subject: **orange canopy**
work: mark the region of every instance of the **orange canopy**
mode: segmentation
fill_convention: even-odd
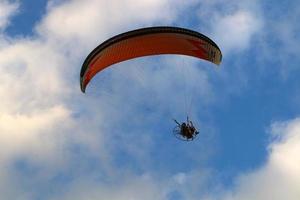
[[[84,62],[81,70],[80,77],[81,90],[85,93],[86,86],[95,75],[102,70],[116,63],[139,57],[162,54],[178,54],[191,56],[206,60],[216,64],[220,64],[222,57],[219,47],[210,39],[202,34],[191,30],[175,27],[149,27],[128,32],[118,35],[102,43],[90,53]]]

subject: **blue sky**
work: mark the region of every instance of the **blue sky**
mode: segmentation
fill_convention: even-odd
[[[1,98],[0,113],[0,191],[4,199],[47,199],[51,200],[112,199],[116,200],[139,199],[195,199],[218,200],[255,199],[281,199],[298,200],[300,196],[300,90],[299,27],[300,7],[295,0],[284,1],[214,0],[207,1],[189,0],[140,0],[109,1],[97,0],[70,0],[66,1],[50,0],[28,0],[18,1],[1,0],[0,5],[0,91]],[[162,25],[184,27],[201,32],[215,41],[223,52],[223,60],[219,68],[195,58],[176,56],[162,56],[141,58],[117,64],[95,77],[88,87],[86,95],[80,92],[79,75],[82,63],[90,51],[103,41],[116,34],[137,28]],[[190,116],[200,130],[199,139],[187,143],[177,140],[171,135],[174,124],[172,117],[182,121],[186,118],[187,104],[191,101]]]

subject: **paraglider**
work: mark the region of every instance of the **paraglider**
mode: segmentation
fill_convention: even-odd
[[[124,61],[140,57],[146,56],[166,54],[176,54],[190,56],[209,61],[217,65],[219,65],[222,59],[222,55],[218,46],[211,39],[204,35],[195,31],[177,27],[161,26],[163,27],[151,27],[134,30],[117,35],[105,41],[94,49],[86,58],[82,66],[80,74],[80,83],[81,91],[85,92],[87,86],[93,77],[98,73],[114,64]],[[186,124],[187,129],[183,128],[182,130],[190,130],[187,131],[179,132],[184,134],[185,138],[194,138],[198,133],[190,120]],[[187,134],[194,128],[192,136]]]
[[[180,124],[175,118],[174,120],[176,124],[177,124],[173,130],[173,134],[176,135],[174,136],[181,140],[185,140],[187,141],[194,140],[199,133],[194,126],[192,121],[189,120],[188,115],[187,117],[187,121]]]

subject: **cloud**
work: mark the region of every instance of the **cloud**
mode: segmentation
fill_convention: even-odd
[[[156,199],[161,200],[165,199],[163,190],[160,183],[156,182],[151,176],[145,174],[140,176],[130,175],[130,177],[122,177],[123,179],[122,181],[118,181],[118,183],[110,183],[102,184],[96,181],[88,180],[79,181],[73,185],[68,192],[60,197],[54,199],[64,200],[68,200],[75,199],[73,200],[92,199],[109,199],[116,200],[139,199],[147,199],[145,200]]]
[[[0,31],[3,31],[9,24],[9,20],[13,15],[17,14],[19,6],[18,2],[11,2],[7,0],[2,0],[0,3]]]
[[[285,11],[275,8],[270,8],[270,11],[264,13],[265,23],[265,27],[260,35],[260,39],[257,44],[261,51],[261,55],[259,59],[262,68],[270,71],[269,66],[274,70],[278,71],[281,76],[282,80],[285,80],[299,71],[299,59],[298,55],[300,50],[298,43],[300,42],[298,20],[300,16],[300,7],[297,3],[292,1],[284,2],[281,6]],[[264,64],[268,62],[268,65]],[[281,13],[285,13],[284,15]]]
[[[265,163],[260,167],[251,171],[242,173],[235,179],[233,187],[223,187],[218,178],[217,171],[205,169],[196,169],[189,171],[180,172],[173,174],[168,174],[157,176],[159,174],[133,174],[129,171],[116,171],[117,176],[109,181],[94,174],[89,174],[89,176],[79,176],[70,183],[67,192],[54,199],[74,199],[79,200],[88,198],[93,199],[106,198],[118,200],[127,199],[138,199],[142,198],[149,199],[192,199],[223,200],[254,199],[261,200],[270,199],[279,200],[283,199],[298,200],[300,193],[300,169],[299,165],[300,141],[300,118],[284,122],[276,122],[272,124],[270,131],[272,139],[268,147],[269,154]]]
[[[42,154],[47,152],[47,143],[51,146],[51,140],[47,140],[47,131],[54,135],[50,137],[56,137],[53,132],[54,132],[54,125],[61,121],[65,120],[68,116],[68,111],[61,107],[57,106],[49,109],[48,110],[40,111],[40,113],[24,114],[0,114],[0,131],[1,145],[3,149],[0,157],[3,158],[7,156],[11,156],[10,154],[17,151],[27,154],[26,150],[30,150],[30,154],[34,157],[38,154]],[[46,155],[46,159],[50,159],[50,155]],[[56,150],[56,147],[51,147]],[[2,160],[3,163],[6,160]],[[41,152],[42,148],[44,150]]]
[[[129,0],[125,2],[114,1],[107,5],[105,1],[79,1],[75,0],[56,4],[49,4],[46,15],[36,27],[35,35],[24,38],[3,38],[3,45],[0,49],[0,94],[1,98],[0,113],[0,144],[1,148],[0,159],[1,163],[0,174],[1,178],[0,185],[4,195],[8,199],[14,199],[18,198],[31,199],[40,192],[42,193],[44,185],[50,185],[53,178],[53,185],[57,185],[55,177],[63,172],[70,176],[89,171],[90,166],[96,165],[107,176],[114,173],[115,165],[111,153],[117,153],[114,148],[119,146],[130,155],[136,155],[141,162],[144,155],[148,155],[151,143],[147,137],[140,137],[144,142],[125,143],[129,140],[119,140],[121,145],[110,142],[113,136],[119,136],[124,132],[122,125],[118,127],[119,134],[114,134],[112,127],[119,122],[124,123],[124,117],[119,115],[119,110],[107,106],[108,103],[121,101],[120,96],[115,95],[113,99],[109,97],[104,97],[102,102],[94,98],[83,97],[79,88],[78,77],[81,64],[85,54],[97,43],[113,33],[164,21],[169,24],[176,18],[178,9],[168,1],[144,1],[134,2]],[[9,22],[9,14],[5,14],[5,23],[1,26],[5,28]],[[133,101],[128,107],[128,111],[136,111]],[[1,4],[11,9],[10,14],[14,11],[7,2]],[[77,164],[77,159],[84,159],[87,163]],[[32,172],[30,178],[26,177],[28,168]],[[19,190],[6,190],[18,186]],[[99,112],[95,112],[95,107],[99,107]],[[25,163],[16,168],[17,163]],[[134,123],[138,124],[138,117]],[[104,8],[99,13],[99,8]],[[122,11],[129,13],[125,15]],[[128,137],[133,139],[134,135]],[[131,186],[130,191],[135,188]],[[105,134],[112,131],[112,134]]]
[[[247,1],[249,0],[241,1],[227,1],[213,0],[211,1],[203,1],[199,3],[199,7],[197,10],[197,14],[200,22],[199,29],[211,36],[214,41],[218,44],[224,54],[235,52],[236,53],[241,53],[252,46],[251,42],[256,35],[261,32],[264,24],[264,19],[261,12],[260,3],[256,1]]]
[[[143,195],[146,198],[167,199],[171,198],[188,199],[209,199],[213,200],[217,199],[222,200],[251,199],[276,199],[283,199],[298,200],[300,192],[299,186],[300,182],[299,156],[300,150],[300,118],[285,122],[276,122],[271,127],[272,141],[269,145],[269,155],[266,163],[257,169],[239,175],[235,179],[233,188],[227,187],[223,188],[221,183],[218,182],[218,178],[213,170],[201,169],[196,169],[191,171],[181,172],[171,175],[163,175],[158,178],[152,174],[135,175],[123,173],[119,174],[123,181],[117,181],[119,184],[114,183],[102,185],[101,181],[92,181],[92,179],[79,180],[74,182],[62,199],[66,199],[105,198],[116,199],[141,198]]]
[[[217,97],[225,100],[222,102],[227,102],[227,97],[231,97],[233,95],[238,95],[244,91],[244,89],[249,87],[249,78],[250,80],[253,72],[244,67],[253,61],[253,57],[250,62],[247,54],[258,47],[256,43],[265,28],[265,18],[263,17],[262,4],[256,0],[251,1],[247,0],[243,1],[231,0],[211,0],[209,1],[200,1],[195,9],[198,19],[197,30],[203,33],[213,39],[222,51],[223,57],[220,70],[211,75],[211,79],[220,83],[212,87],[212,89]],[[218,85],[222,85],[224,87],[218,87]]]
[[[300,156],[300,119],[298,118],[292,120],[283,122],[276,122],[271,125],[270,132],[270,136],[272,139],[268,146],[268,154],[266,162],[261,166],[248,172],[243,172],[235,178],[233,186],[222,185],[225,183],[220,182],[219,178],[220,173],[212,169],[211,170],[198,168],[190,171],[180,172],[172,176],[164,177],[165,188],[164,193],[166,197],[170,197],[182,199],[232,200],[237,200],[241,199],[246,200],[254,199],[261,200],[270,199],[279,200],[284,199],[295,200],[299,199],[300,193]]]
[[[243,199],[258,199],[256,200],[270,199],[279,200],[284,199],[295,200],[299,199],[300,193],[300,159],[299,155],[300,151],[300,119],[297,118],[293,120],[285,122],[277,122],[272,125],[271,132],[275,139],[269,146],[269,155],[265,164],[258,169],[254,169],[252,172],[241,174],[236,180],[235,185],[235,190],[225,193],[224,197],[218,199],[228,200]]]
[[[62,101],[69,92],[63,77],[63,70],[53,66],[61,66],[65,64],[61,54],[57,52],[48,44],[42,43],[38,40],[29,40],[23,39],[8,42],[6,47],[0,50],[0,73],[1,71],[0,80],[1,84],[0,89],[1,102],[0,109],[0,142],[1,148],[0,159],[4,166],[11,166],[17,159],[28,159],[32,165],[46,166],[50,169],[55,168],[65,162],[63,158],[66,146],[67,129],[68,131],[73,125],[70,108]]]
[[[194,2],[181,4],[180,1],[160,0],[147,0],[137,1],[129,0],[123,1],[113,0],[108,3],[107,1],[91,0],[84,1],[76,0],[72,1],[65,1],[58,6],[55,4],[48,6],[48,14],[37,28],[37,30],[42,37],[49,37],[49,33],[51,38],[59,38],[64,45],[67,42],[80,42],[81,47],[87,46],[90,48],[94,47],[95,42],[99,43],[105,39],[118,33],[127,31],[136,28],[142,27],[146,25],[157,24],[171,24],[176,18],[178,12]]]
[[[247,11],[241,11],[241,10],[229,15],[223,17],[223,18],[219,19],[217,23],[215,24],[214,33],[213,32],[214,37],[218,39],[222,48],[225,52],[234,51],[240,51],[245,49],[251,44],[251,40],[255,34],[255,33],[259,32],[262,26],[262,22],[252,13]],[[223,31],[226,30],[226,32]]]
[[[129,0],[125,2],[114,1],[108,4],[104,1],[81,1],[76,0],[72,1],[67,1],[59,4],[53,3],[48,5],[47,13],[40,23],[36,26],[37,34],[29,38],[12,39],[5,41],[7,45],[0,50],[1,78],[1,82],[0,93],[2,97],[0,108],[3,119],[16,122],[21,124],[25,120],[27,125],[32,122],[32,126],[27,128],[20,125],[18,129],[8,127],[14,124],[2,122],[2,136],[15,135],[19,131],[23,132],[21,141],[35,140],[35,132],[45,132],[46,128],[41,130],[42,121],[49,121],[47,126],[56,127],[53,129],[58,129],[67,124],[60,121],[68,122],[72,121],[72,117],[68,101],[75,95],[79,95],[78,85],[73,84],[78,82],[77,78],[79,71],[79,67],[83,58],[83,51],[91,50],[87,46],[93,45],[115,30],[128,29],[132,26],[149,24],[160,21],[171,22],[176,16],[176,11],[171,11],[174,7],[169,5],[169,1],[142,1],[133,3]],[[16,4],[10,4],[6,1],[1,4],[2,8],[8,11],[5,18],[5,24],[8,23],[8,18],[17,8]],[[13,152],[18,153],[23,153],[24,149]],[[131,14],[124,15],[121,11],[126,12]],[[99,12],[99,8],[105,8],[106,9]],[[57,112],[63,112],[64,114],[53,114]],[[50,130],[46,133],[44,134],[52,134]],[[44,118],[46,119],[35,120],[39,118]],[[123,27],[118,25],[123,23]],[[13,146],[23,146],[21,144]],[[79,97],[77,101],[81,101]]]

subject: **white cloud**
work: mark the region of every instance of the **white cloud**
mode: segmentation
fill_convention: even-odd
[[[260,167],[249,172],[244,172],[235,178],[233,187],[222,186],[223,183],[218,180],[218,175],[223,172],[210,171],[206,169],[195,169],[190,171],[177,173],[172,177],[165,177],[165,187],[164,194],[170,194],[174,193],[180,196],[180,199],[193,199],[220,200],[250,200],[254,199],[259,200],[264,200],[268,199],[277,200],[287,199],[292,200],[298,200],[300,196],[300,156],[300,119],[297,118],[293,120],[285,122],[277,122],[271,125],[271,130],[272,138],[274,138],[268,147],[269,151],[266,162]]]
[[[300,60],[298,55],[300,51],[299,42],[300,42],[298,20],[300,16],[300,7],[298,3],[291,1],[293,2],[283,2],[282,6],[287,10],[283,16],[283,10],[277,10],[274,8],[270,8],[271,16],[268,11],[265,14],[265,29],[264,29],[258,44],[261,51],[261,55],[259,59],[263,64],[267,62],[271,64],[265,66],[261,65],[268,71],[270,66],[274,70],[279,70],[282,80],[287,80],[289,77],[294,75],[294,72],[298,72],[300,68],[299,64],[298,64]]]
[[[251,13],[247,11],[238,11],[230,15],[225,16],[218,20],[218,21],[215,25],[214,33],[214,37],[217,38],[220,43],[220,45],[224,51],[239,51],[247,48],[250,44],[252,37],[261,29],[262,25],[260,20],[256,17],[254,13]]]
[[[143,199],[148,200],[156,199],[160,200],[165,199],[162,185],[164,183],[159,183],[150,176],[146,174],[140,176],[130,175],[130,177],[122,176],[121,180],[116,183],[112,183],[102,184],[96,181],[90,180],[82,180],[75,183],[66,194],[60,197],[54,199],[65,200],[100,199],[125,200],[134,200]]]
[[[61,107],[58,106],[40,111],[40,113],[22,114],[0,114],[0,127],[1,149],[0,158],[2,159],[8,156],[12,156],[13,153],[18,152],[22,154],[30,153],[34,160],[39,154],[47,160],[51,157],[47,152],[49,152],[49,147],[53,150],[57,148],[53,142],[53,137],[59,137],[55,134],[60,132],[55,128],[56,124],[62,121],[66,121],[68,117],[68,111]],[[49,133],[53,134],[50,137]],[[0,161],[5,162],[5,159]]]
[[[129,199],[170,199],[174,198],[187,199],[228,200],[237,200],[241,199],[246,200],[254,199],[261,200],[269,199],[280,200],[284,199],[295,200],[299,200],[300,190],[300,156],[300,118],[289,121],[274,123],[271,128],[271,133],[275,139],[269,144],[269,154],[265,164],[260,167],[249,172],[243,173],[236,177],[233,188],[227,187],[222,189],[222,184],[218,182],[217,175],[212,171],[205,169],[195,169],[190,171],[182,172],[173,175],[169,174],[157,176],[159,174],[150,174],[134,175],[123,170],[118,170],[112,180],[119,180],[109,182],[99,179],[95,179],[95,173],[92,177],[86,176],[76,178],[69,187],[68,191],[58,198],[54,199],[74,199],[79,200],[88,198],[91,199],[97,199],[101,198],[118,200]]]
[[[218,86],[212,90],[219,90],[215,93],[226,102],[228,97],[230,98],[233,95],[239,95],[245,88],[249,87],[249,80],[251,75],[245,65],[248,61],[248,57],[244,55],[252,49],[258,46],[256,43],[259,39],[261,33],[263,32],[265,24],[262,10],[260,2],[255,0],[245,0],[241,1],[237,0],[207,0],[199,2],[199,8],[196,8],[198,19],[198,30],[213,39],[222,51],[223,57],[220,69],[213,77],[213,79],[220,81],[223,86],[222,88]],[[232,78],[234,73],[234,78]]]
[[[95,42],[98,43],[118,33],[130,30],[134,28],[139,28],[146,25],[157,24],[162,24],[164,25],[172,23],[176,18],[178,12],[186,7],[194,1],[188,1],[189,3],[181,3],[181,1],[159,0],[144,0],[140,1],[128,0],[122,1],[114,0],[110,1],[94,0],[88,0],[84,1],[80,0],[74,0],[72,1],[67,1],[57,6],[49,6],[48,11],[49,13],[38,27],[37,29],[42,37],[60,38],[61,42],[64,44],[69,42],[74,43],[74,41],[78,47],[78,42],[80,42],[81,49],[83,47],[93,48],[95,46]]]
[[[0,74],[0,97],[1,95],[0,116],[1,120],[0,129],[1,160],[9,163],[19,156],[27,156],[40,163],[47,161],[51,163],[55,158],[59,160],[57,144],[63,143],[63,140],[59,141],[64,135],[62,130],[71,125],[70,112],[63,100],[68,93],[68,89],[64,77],[64,70],[60,67],[66,64],[61,54],[57,52],[48,44],[43,43],[37,40],[18,40],[8,43],[7,47],[0,50]]]
[[[114,135],[105,135],[105,130],[110,130],[112,125],[120,119],[119,110],[110,109],[104,103],[112,101],[109,97],[101,103],[94,99],[89,99],[80,94],[78,78],[81,62],[85,53],[113,32],[129,30],[134,27],[139,27],[162,21],[169,23],[176,18],[178,10],[168,1],[121,1],[113,1],[108,4],[104,1],[81,1],[76,0],[50,5],[45,16],[37,26],[37,34],[29,38],[11,38],[1,37],[5,46],[0,47],[0,94],[1,98],[0,111],[0,144],[1,148],[0,159],[1,164],[0,173],[1,178],[0,185],[0,191],[8,191],[3,198],[12,199],[22,198],[27,199],[32,199],[31,193],[26,196],[26,191],[22,195],[22,190],[26,190],[26,184],[36,188],[46,184],[56,172],[63,171],[70,168],[74,170],[73,161],[68,160],[78,156],[71,150],[74,144],[86,149],[87,155],[99,160],[105,173],[113,173],[114,167],[110,164],[114,145],[107,141]],[[30,167],[40,169],[29,179],[21,175],[15,176],[18,171],[13,165],[20,159],[24,159]],[[131,154],[135,154],[142,160],[148,139],[144,137],[143,148],[138,149],[138,143],[130,144],[123,143],[124,147]],[[1,27],[6,28],[9,14],[5,14],[5,21]],[[109,117],[110,121],[107,125],[100,122]],[[128,189],[124,189],[124,194],[134,190],[133,186]],[[6,190],[17,186],[21,187],[20,190]],[[114,194],[116,199],[121,198],[123,194]],[[102,107],[99,112],[95,112],[94,107]],[[140,197],[143,193],[137,193],[136,196]],[[75,169],[80,171],[82,166]],[[87,109],[92,112],[86,114]],[[108,142],[104,147],[103,142]],[[119,97],[114,101],[120,101]],[[8,5],[5,1],[6,9]],[[129,106],[130,110],[134,106]]]
[[[237,52],[239,53],[245,50],[251,46],[251,42],[256,35],[256,34],[260,32],[263,27],[264,23],[260,6],[260,2],[255,0],[251,1],[247,0],[242,1],[232,0],[211,0],[209,1],[202,1],[199,5],[199,9],[197,10],[197,14],[200,22],[199,29],[202,30],[209,35],[211,35],[212,39],[218,44],[222,51],[225,55],[231,52]]]
[[[274,123],[272,126],[272,132],[275,136],[276,140],[269,145],[269,154],[267,162],[260,168],[251,172],[239,176],[236,181],[236,185],[234,190],[230,192],[226,192],[223,198],[219,198],[226,200],[245,199],[245,200],[249,199],[266,200],[264,199],[280,200],[284,199],[295,200],[299,199],[300,195],[300,156],[299,158],[300,150],[300,119],[298,118],[291,121],[280,123]]]
[[[0,31],[3,31],[9,24],[9,19],[18,12],[19,4],[17,3],[12,3],[7,0],[2,0],[0,3]]]

